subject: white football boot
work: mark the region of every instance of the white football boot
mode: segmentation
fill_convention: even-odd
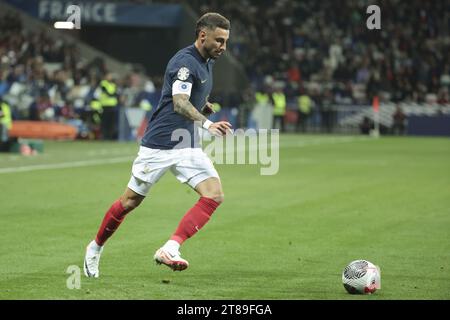
[[[99,246],[93,241],[87,246],[86,251],[86,253],[83,267],[85,276],[87,277],[91,277],[98,278],[99,276],[99,263],[102,251],[103,251],[103,247],[101,247],[98,250]]]
[[[174,252],[171,252],[163,247],[156,251],[154,258],[157,264],[163,264],[167,266],[173,270],[174,271],[182,271],[188,268],[189,264],[187,260],[181,258],[180,254],[178,251]]]

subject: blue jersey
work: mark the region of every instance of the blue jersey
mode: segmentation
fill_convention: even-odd
[[[164,81],[161,98],[156,109],[148,123],[141,145],[149,148],[160,149],[172,149],[175,147],[200,147],[199,142],[198,130],[193,121],[175,112],[173,102],[172,95],[181,93],[190,95],[189,100],[194,107],[200,111],[206,103],[212,88],[213,80],[212,73],[213,59],[204,59],[193,44],[176,53],[169,62],[165,72]],[[190,141],[186,141],[186,134],[175,132],[178,129],[184,129],[191,134],[189,137]]]

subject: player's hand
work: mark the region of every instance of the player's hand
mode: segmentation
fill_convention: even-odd
[[[232,126],[229,122],[223,121],[212,123],[208,129],[208,131],[212,134],[216,136],[223,136],[228,134],[228,133],[232,134],[232,129],[231,131]]]
[[[215,113],[215,112],[213,108],[213,104],[209,102],[206,102],[205,106],[201,109],[201,113],[206,116],[208,116],[214,113]]]

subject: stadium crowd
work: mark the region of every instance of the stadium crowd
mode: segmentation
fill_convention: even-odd
[[[122,78],[108,72],[104,62],[100,57],[89,61],[83,58],[75,44],[68,43],[62,40],[55,41],[49,37],[44,30],[33,32],[24,31],[20,17],[8,13],[0,17],[0,97],[12,106],[12,117],[17,120],[50,120],[63,122],[76,126],[79,133],[79,138],[99,138],[102,134],[101,121],[102,111],[94,102],[98,102],[102,89],[102,81],[106,79],[117,86],[111,94],[117,98],[117,103],[124,107],[144,105],[147,110],[152,107],[147,99],[143,104],[145,98],[150,94],[155,92],[155,84],[139,68]],[[109,138],[117,139],[117,129]]]
[[[334,104],[369,104],[373,96],[379,94],[384,101],[422,103],[427,102],[444,104],[449,103],[450,71],[450,3],[444,0],[428,1],[415,0],[411,1],[390,0],[385,2],[373,1],[369,4],[379,4],[381,11],[381,30],[367,30],[366,20],[369,16],[366,12],[367,2],[354,0],[343,1],[287,0],[263,1],[249,0],[224,2],[219,0],[199,1],[190,1],[200,14],[209,11],[220,11],[232,21],[232,32],[229,49],[243,64],[256,90],[273,81],[281,81],[287,96],[298,95],[300,90],[306,90],[313,95],[330,96]]]

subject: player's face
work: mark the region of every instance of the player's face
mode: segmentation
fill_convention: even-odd
[[[226,50],[226,46],[229,35],[229,31],[221,28],[217,28],[213,30],[206,29],[204,35],[200,35],[204,37],[203,47],[205,51],[209,56],[211,58],[216,59]]]

